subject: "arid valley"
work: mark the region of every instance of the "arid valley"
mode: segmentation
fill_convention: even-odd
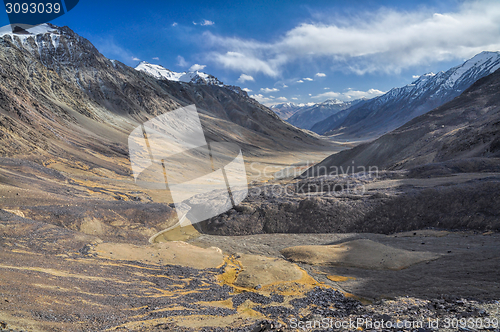
[[[48,23],[20,32],[4,31],[0,37],[0,331],[326,331],[480,331],[500,331],[500,52],[483,52],[446,72],[416,77],[415,82],[370,99],[347,103],[332,101],[303,106],[265,106],[238,86],[224,84],[213,76],[198,71],[183,73],[184,81],[165,68],[144,63],[135,68],[104,56],[92,43],[69,28]],[[172,145],[158,144],[166,157],[154,157],[153,132],[163,138],[161,125],[149,125],[163,116],[195,105],[201,133],[215,173],[218,161],[212,148],[217,142],[232,143],[241,150],[245,196],[227,184],[235,178],[223,171],[225,201],[214,189],[210,201],[200,193],[181,202],[193,210],[180,216],[182,206],[165,184],[174,172],[193,181],[195,189],[208,193],[217,181],[200,181],[207,155],[197,146],[168,164]],[[144,143],[145,166],[134,168],[131,136],[135,129]],[[215,207],[229,203],[226,210],[203,217],[192,213],[201,201]],[[179,129],[189,120],[171,126],[175,142],[194,138]],[[154,158],[161,159],[161,169],[152,170]],[[281,118],[295,112],[294,124]]]

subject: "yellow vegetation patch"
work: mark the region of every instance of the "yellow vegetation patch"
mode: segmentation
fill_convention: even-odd
[[[224,264],[226,265],[223,273],[217,276],[218,281],[223,285],[226,284],[232,286],[233,286],[236,281],[238,274],[243,268],[240,262],[236,260],[234,256],[230,256],[225,256],[224,259]]]
[[[326,277],[328,278],[328,279],[335,282],[344,282],[350,280],[356,280],[356,278],[352,277],[341,276],[337,275],[330,275]]]
[[[25,218],[25,214],[21,211],[20,210],[16,210],[2,209],[5,211],[16,215],[21,217]]]
[[[302,296],[317,286],[329,287],[329,286],[319,283],[306,272],[295,264],[286,261],[282,259],[270,258],[265,256],[241,254],[237,260],[234,256],[226,256],[224,273],[217,276],[219,282],[232,286],[236,293],[249,291],[256,292],[268,295],[274,293],[287,296],[298,297]]]
[[[233,303],[231,298],[228,299],[219,301],[216,301],[207,302],[201,301],[195,303],[204,306],[209,306],[221,308],[233,309]]]
[[[259,312],[258,312],[252,309],[256,306],[260,306],[260,305],[253,302],[247,299],[247,300],[242,303],[237,309],[238,313],[244,314],[246,316],[258,318],[265,318],[265,316]]]

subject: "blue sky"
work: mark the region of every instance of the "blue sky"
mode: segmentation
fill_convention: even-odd
[[[379,0],[333,1],[148,1],[80,0],[79,4],[70,12],[51,22],[60,26],[66,25],[82,36],[88,39],[108,58],[119,60],[134,67],[142,60],[162,65],[172,71],[182,71],[197,68],[214,75],[227,84],[237,85],[249,90],[250,95],[268,105],[280,102],[319,102],[329,98],[346,100],[375,96],[392,88],[410,83],[416,75],[448,69],[484,50],[500,50],[500,2],[496,0],[472,1],[447,0],[439,1],[389,1]],[[5,25],[9,23],[4,13],[0,18]]]

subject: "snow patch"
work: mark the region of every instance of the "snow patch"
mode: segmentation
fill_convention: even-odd
[[[174,81],[189,83],[211,85],[224,86],[224,84],[215,77],[211,75],[199,71],[178,73],[165,68],[163,66],[159,65],[152,64],[145,61],[142,61],[135,69],[143,72],[158,79],[164,79]]]

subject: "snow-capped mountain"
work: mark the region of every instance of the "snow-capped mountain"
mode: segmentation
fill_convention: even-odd
[[[445,72],[433,73],[428,73],[421,76],[412,83],[400,88],[395,88],[383,95],[370,100],[361,105],[356,105],[345,111],[346,116],[340,117],[335,117],[324,119],[330,126],[319,131],[320,133],[335,134],[339,137],[351,138],[364,137],[377,137],[400,126],[410,120],[448,102],[459,95],[479,79],[488,75],[500,68],[500,52],[482,52],[458,66],[452,68]]]
[[[308,104],[299,103],[299,104],[291,102],[286,102],[288,103],[284,103],[276,104],[270,107],[278,116],[284,120],[287,120],[297,112],[307,107],[309,107],[315,105],[315,103],[306,103]]]
[[[414,178],[450,175],[454,173],[483,172],[487,169],[498,170],[500,151],[500,139],[498,133],[498,125],[500,121],[500,104],[499,100],[500,82],[500,69],[486,77],[477,81],[459,96],[437,108],[415,119],[369,143],[357,145],[356,147],[333,154],[303,173],[301,177],[324,175],[327,170],[343,167],[389,169],[394,170],[410,168]],[[454,196],[453,201],[467,202],[471,199],[473,205],[477,205],[477,193],[484,191],[485,181],[477,181],[477,189],[472,189],[472,198],[460,197],[467,191],[462,191],[456,196],[457,187],[453,187]],[[430,219],[422,218],[422,211],[429,209],[426,201],[421,211],[417,213],[411,208],[407,209],[408,221],[412,226],[416,219],[423,219],[427,223]],[[470,220],[470,207],[462,208],[460,214],[464,216],[464,225]],[[442,214],[434,219],[442,226]],[[486,192],[484,196],[494,196],[496,200],[499,195]],[[447,206],[439,200],[436,205]],[[424,79],[432,79],[433,75],[427,75]],[[485,204],[480,206],[483,214]],[[453,68],[460,71],[463,67]],[[430,197],[436,197],[435,191]],[[497,218],[496,214],[490,213]]]
[[[18,30],[14,33],[13,33],[10,25],[5,26],[0,29],[0,38],[7,34],[12,35],[16,35],[22,40],[26,40],[30,36],[48,33],[52,33],[57,34],[59,30],[54,26],[48,23],[44,23],[34,27],[27,30]]]
[[[224,86],[224,84],[212,75],[204,73],[199,71],[178,73],[165,68],[163,66],[149,63],[143,60],[135,69],[150,75],[158,79],[164,79],[174,81],[197,84]]]
[[[466,61],[461,65],[454,67],[445,72],[442,71],[436,74],[432,73],[428,73],[421,76],[411,83],[401,88],[396,88],[392,89],[386,94],[377,98],[376,103],[385,103],[391,100],[405,98],[418,99],[425,95],[429,95],[429,99],[434,100],[440,100],[450,95],[456,96],[462,92],[480,78],[488,75],[500,68],[500,52],[483,52]]]
[[[141,71],[150,75],[158,79],[164,79],[176,81],[179,81],[181,76],[185,73],[179,73],[171,71],[167,69],[160,65],[152,64],[145,61],[141,61],[139,65],[135,67],[136,70]]]
[[[323,102],[303,107],[287,120],[290,123],[300,128],[311,130],[315,124],[322,121],[332,115],[349,108],[354,105],[358,104],[362,100],[357,100],[345,102],[337,99],[330,99]]]

